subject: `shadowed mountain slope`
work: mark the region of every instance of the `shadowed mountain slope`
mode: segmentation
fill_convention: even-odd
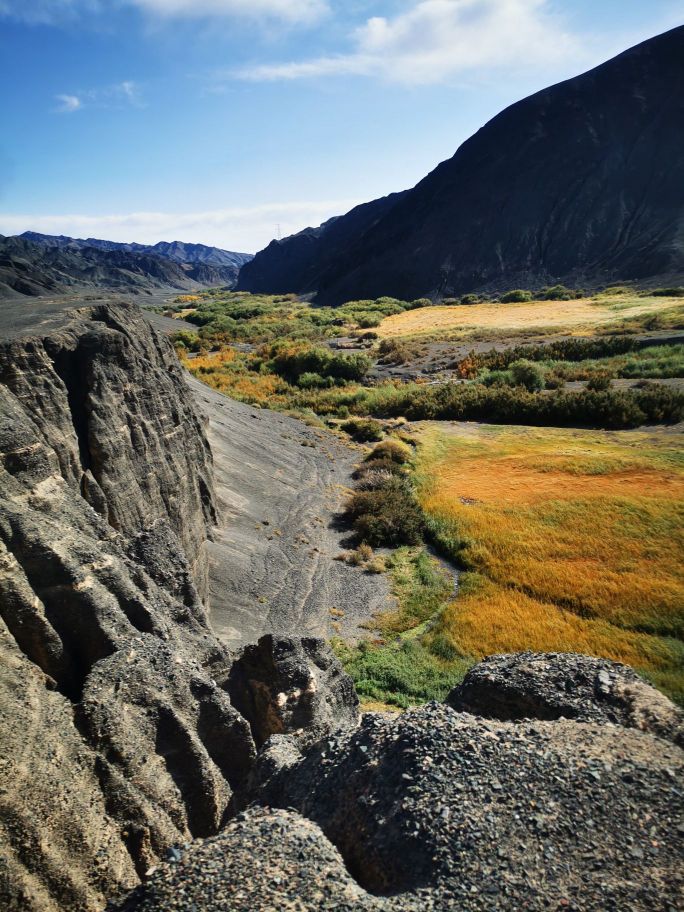
[[[238,288],[266,292],[315,292],[324,304],[389,294],[408,299],[426,295],[436,298],[479,290],[495,291],[516,286],[535,287],[558,281],[592,284],[619,279],[643,280],[684,275],[684,36],[684,26],[644,42],[590,72],[551,87],[509,107],[482,128],[412,190],[356,209],[310,233],[306,260],[300,256],[301,234],[272,244],[241,269]],[[358,214],[383,202],[387,204],[374,219],[360,222]],[[282,267],[290,258],[296,263],[289,271]]]

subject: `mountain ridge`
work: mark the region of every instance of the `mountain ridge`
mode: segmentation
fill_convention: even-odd
[[[250,255],[182,242],[161,242],[153,246],[127,244],[95,239],[76,239],[65,236],[53,236],[27,232],[20,236],[0,237],[0,298],[27,297],[70,292],[94,288],[105,288],[115,291],[145,293],[161,289],[193,291],[204,287],[220,285],[234,286],[240,266]]]
[[[309,259],[288,275],[281,269],[295,238],[273,243],[242,268],[237,288],[275,293],[287,291],[315,293],[321,303],[336,304],[352,299],[392,295],[409,299],[426,295],[435,299],[476,291],[496,291],[520,285],[534,287],[561,281],[590,284],[684,274],[684,162],[679,151],[684,143],[684,26],[643,42],[594,69],[529,96],[500,112],[412,189],[397,195],[379,217],[338,241],[339,235],[354,224],[351,211],[320,231],[309,245]]]

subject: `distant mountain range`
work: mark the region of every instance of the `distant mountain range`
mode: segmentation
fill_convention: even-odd
[[[112,291],[143,293],[161,289],[195,290],[202,287],[224,285],[231,287],[235,285],[240,267],[251,259],[251,255],[232,252],[209,246],[179,242],[161,242],[155,245],[127,244],[91,238],[79,239],[63,236],[51,236],[28,231],[19,236],[7,237],[0,236],[0,297],[15,297],[65,293],[92,288],[103,288]]]
[[[440,298],[475,291],[492,291],[560,282],[591,285],[618,280],[684,277],[684,26],[642,43],[592,71],[533,95],[501,112],[413,189],[362,206],[317,228],[272,243],[241,269],[237,288],[248,291],[314,293],[319,301],[332,304],[384,295]]]

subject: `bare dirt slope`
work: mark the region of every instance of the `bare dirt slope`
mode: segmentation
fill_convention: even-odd
[[[210,548],[210,587],[211,623],[218,636],[232,648],[253,641],[266,632],[329,637],[339,634],[347,639],[359,634],[359,626],[375,612],[389,606],[391,598],[385,576],[371,575],[333,559],[344,549],[345,530],[337,528],[336,519],[354,466],[361,458],[360,452],[344,445],[331,434],[275,412],[257,409],[234,401],[188,377],[197,402],[209,419],[208,433],[214,456],[216,489],[221,519]]]

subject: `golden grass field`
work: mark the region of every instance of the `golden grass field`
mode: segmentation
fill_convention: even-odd
[[[684,315],[681,299],[665,297],[641,297],[634,294],[620,295],[603,295],[571,301],[534,301],[516,304],[484,303],[472,305],[457,305],[426,307],[408,311],[385,318],[375,331],[380,338],[435,336],[445,341],[453,333],[469,335],[475,332],[490,331],[515,334],[554,332],[590,332],[597,327],[604,329],[616,324],[630,323],[652,315],[661,315],[666,326],[670,321],[665,318]]]
[[[574,651],[606,657],[633,665],[681,700],[684,695],[684,568],[684,434],[675,430],[604,432],[441,423],[422,426],[417,471],[421,503],[441,531],[465,542],[460,556],[472,573],[465,575],[463,590],[428,636],[428,640],[474,657],[517,650]]]

